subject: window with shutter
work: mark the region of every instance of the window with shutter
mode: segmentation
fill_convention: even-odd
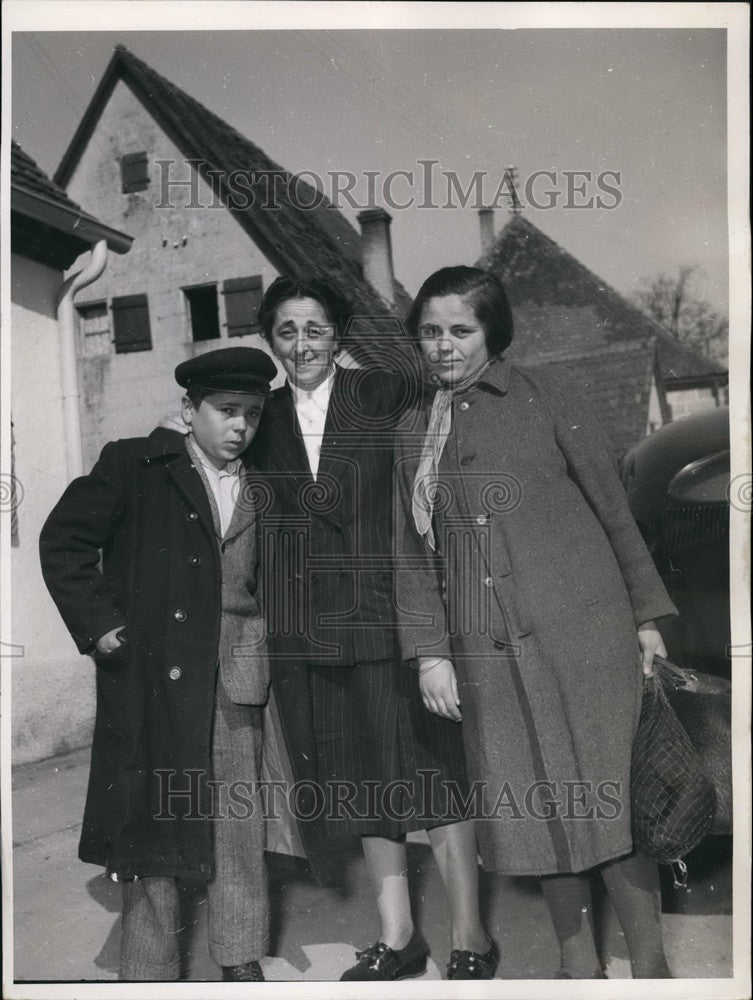
[[[149,186],[150,181],[149,177],[147,153],[144,151],[127,154],[120,159],[121,169],[122,193],[129,193],[144,190]]]
[[[245,336],[259,333],[258,313],[263,295],[262,281],[261,276],[227,279],[223,284],[222,293],[225,299],[226,324],[228,336]]]
[[[147,296],[143,294],[112,298],[112,307],[115,353],[123,353],[151,350],[152,344]]]

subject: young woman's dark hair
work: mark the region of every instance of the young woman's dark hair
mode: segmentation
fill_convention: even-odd
[[[309,298],[319,302],[335,327],[335,336],[339,343],[346,333],[353,311],[351,303],[328,283],[320,279],[298,279],[282,276],[276,279],[265,292],[259,312],[259,321],[263,338],[270,341],[276,311],[281,304],[291,299]]]
[[[491,355],[502,353],[512,342],[514,331],[511,307],[501,281],[489,272],[473,267],[460,265],[440,269],[426,279],[419,290],[406,320],[407,328],[412,339],[418,340],[418,327],[422,310],[428,299],[450,295],[469,296],[472,307],[485,332],[487,349]]]

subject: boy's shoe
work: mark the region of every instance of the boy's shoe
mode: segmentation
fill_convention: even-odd
[[[233,982],[261,982],[266,981],[258,961],[251,961],[237,965],[222,967],[222,980]]]
[[[404,949],[397,950],[390,948],[382,942],[378,942],[364,950],[356,952],[357,963],[346,971],[341,977],[341,981],[394,981],[420,975],[425,972],[429,951],[428,946],[420,933],[416,929]]]
[[[452,950],[447,969],[447,980],[493,980],[498,962],[498,955],[496,945],[491,942],[491,947],[486,953],[482,954],[469,950]]]

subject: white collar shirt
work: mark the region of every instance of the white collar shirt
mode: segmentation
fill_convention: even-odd
[[[295,409],[302,435],[312,475],[316,481],[328,407],[336,370],[334,366],[328,377],[313,390],[307,390],[290,383]]]
[[[241,459],[231,461],[222,469],[217,469],[199,446],[192,435],[191,440],[211,488],[219,514],[221,535],[225,535],[232,519],[239,490]]]

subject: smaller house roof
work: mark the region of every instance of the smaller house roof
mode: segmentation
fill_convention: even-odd
[[[656,328],[657,352],[663,380],[667,389],[679,388],[689,383],[699,383],[712,380],[714,376],[723,384],[728,378],[728,370],[721,364],[705,357],[692,348],[682,343],[666,329],[657,323]]]
[[[493,271],[503,281],[512,306],[516,325],[516,337],[509,356],[527,360],[592,351],[608,345],[655,338],[658,368],[667,388],[672,389],[673,380],[715,381],[727,377],[724,366],[680,342],[666,329],[631,303],[520,214],[515,214],[501,231],[494,243],[479,260],[477,266]]]
[[[72,264],[76,257],[104,238],[110,250],[123,254],[128,251],[132,243],[131,237],[102,223],[73,202],[62,189],[47,176],[16,141],[11,141],[11,180],[12,250],[46,264],[64,269]]]
[[[70,210],[80,212],[80,207],[69,198],[65,191],[54,182],[44,173],[31,156],[27,154],[16,140],[11,141],[11,180],[13,185],[23,189],[28,192],[33,192]]]

